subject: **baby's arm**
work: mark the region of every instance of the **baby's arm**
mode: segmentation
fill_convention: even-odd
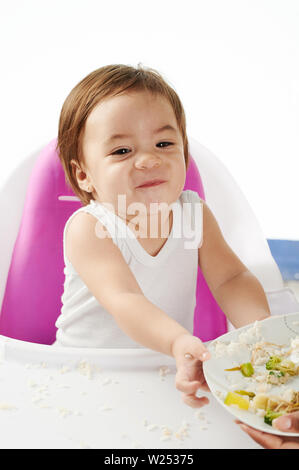
[[[232,324],[237,328],[261,319],[266,318],[270,315],[270,311],[265,293],[259,281],[247,268],[236,255],[223,238],[221,231],[215,218],[208,206],[203,201],[203,243],[201,247],[198,251],[198,258],[201,269],[209,287],[217,302]]]
[[[102,229],[102,226],[91,214],[79,213],[73,219],[68,228],[66,236],[66,252],[67,256],[85,284],[102,306],[112,315],[119,326],[129,337],[146,347],[172,356],[172,346],[176,338],[183,334],[191,335],[188,331],[145,297],[133,274],[124,259],[120,251],[110,238],[99,238],[95,235],[97,223]]]
[[[98,238],[95,234],[96,223],[103,229],[102,225],[90,214],[80,213],[74,217],[69,226],[66,236],[66,254],[83,281],[99,302],[114,318],[119,327],[132,339],[146,347],[174,357],[176,361],[177,371],[175,384],[177,389],[181,391],[183,401],[191,407],[200,407],[209,402],[207,397],[197,397],[196,393],[197,389],[208,390],[202,370],[202,361],[209,359],[209,353],[203,343],[146,298],[119,250],[110,238]],[[184,357],[187,352],[190,358]]]

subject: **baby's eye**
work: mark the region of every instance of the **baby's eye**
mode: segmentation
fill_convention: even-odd
[[[156,145],[160,146],[162,144],[166,144],[167,146],[172,145],[174,145],[172,143],[168,142],[161,142]],[[159,148],[164,148],[164,145],[161,147]]]
[[[124,155],[127,153],[122,151],[129,151],[129,149],[124,148],[120,148],[122,149],[119,149],[111,154],[114,155]]]
[[[112,153],[112,155],[126,155],[130,150],[126,148],[121,148]],[[158,148],[164,148],[169,146],[174,144],[166,141],[163,141],[158,143],[157,146],[162,146]]]

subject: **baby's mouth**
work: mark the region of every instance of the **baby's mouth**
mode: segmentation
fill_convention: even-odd
[[[137,187],[137,189],[141,189],[151,187],[160,185],[165,183],[167,181],[161,180],[155,180],[157,181],[152,180],[154,181],[149,181]]]

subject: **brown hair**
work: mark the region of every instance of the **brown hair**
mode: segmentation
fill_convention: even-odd
[[[77,161],[80,165],[82,154],[81,145],[85,122],[93,109],[103,99],[110,96],[114,96],[127,90],[146,90],[163,95],[170,103],[174,111],[177,123],[183,139],[185,163],[188,169],[188,141],[186,131],[186,122],[185,113],[180,99],[175,91],[156,70],[142,66],[138,64],[137,68],[121,64],[115,64],[102,67],[92,72],[80,81],[71,91],[64,102],[60,113],[57,145],[56,149],[65,173],[66,182],[80,199],[83,205],[87,205],[93,197],[91,193],[86,192],[79,187],[75,174],[71,164],[71,160]]]

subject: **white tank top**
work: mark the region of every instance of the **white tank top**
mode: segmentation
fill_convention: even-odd
[[[203,232],[202,221],[202,202],[197,193],[188,189],[182,192],[179,198],[171,207],[173,214],[173,222],[171,231],[165,244],[156,256],[151,256],[141,245],[133,232],[122,219],[99,202],[93,200],[87,205],[75,211],[67,221],[64,228],[63,237],[64,270],[65,278],[61,313],[56,322],[57,331],[54,345],[70,347],[103,348],[140,348],[144,347],[133,340],[121,330],[111,314],[107,312],[90,291],[80,277],[66,256],[65,247],[65,235],[70,220],[79,212],[83,211],[91,214],[105,226],[111,235],[113,241],[119,249],[146,298],[193,334],[193,320],[196,301],[196,292],[198,265],[198,249],[201,245]]]

